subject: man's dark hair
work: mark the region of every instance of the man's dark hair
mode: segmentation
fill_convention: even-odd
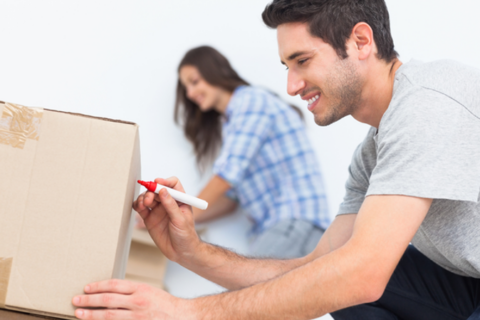
[[[389,62],[398,57],[398,53],[394,49],[394,43],[391,35],[389,14],[384,0],[275,0],[267,6],[262,15],[263,20],[266,25],[272,28],[276,28],[282,24],[294,22],[301,22],[308,23],[311,34],[320,38],[325,42],[331,45],[336,51],[339,57],[344,59],[348,57],[346,50],[346,41],[350,36],[354,26],[358,23],[363,22],[367,23],[372,28],[374,38],[378,51],[377,57]]]

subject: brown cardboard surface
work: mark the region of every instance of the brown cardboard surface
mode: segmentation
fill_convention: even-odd
[[[151,247],[153,247],[158,248],[155,243],[146,229],[142,229],[138,228],[134,227],[136,228],[133,228],[132,237],[132,242],[142,243]]]
[[[127,265],[126,276],[127,280],[145,283],[155,287],[165,289],[163,281],[167,265],[167,259],[155,244],[146,230],[134,228],[132,236],[132,242]]]
[[[1,308],[5,307],[6,295],[7,293],[10,276],[11,271],[12,259],[10,258],[0,258],[0,308]]]
[[[127,274],[152,278],[162,280],[165,272],[167,260],[166,258],[158,248],[149,246],[144,244],[133,241],[131,247],[130,254],[127,267]]]
[[[163,279],[159,280],[159,279],[152,278],[139,276],[133,275],[127,273],[126,278],[126,280],[132,281],[134,282],[146,284],[153,287],[161,289],[168,292],[168,289],[165,287]]]
[[[5,301],[6,308],[65,318],[73,318],[74,311],[71,300],[74,295],[83,293],[83,287],[90,282],[124,277],[134,216],[131,207],[135,194],[139,192],[135,182],[140,176],[140,158],[138,128],[135,124],[107,121],[95,118],[44,110],[38,140],[27,140],[22,150],[0,143],[0,258],[12,258],[12,264]],[[0,103],[0,115],[4,106]]]
[[[0,309],[0,320],[54,320],[59,318],[55,318],[44,316],[28,314]]]

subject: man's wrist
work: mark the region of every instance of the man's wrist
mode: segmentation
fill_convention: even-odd
[[[203,319],[199,314],[198,302],[197,299],[179,299],[177,306],[179,306],[175,309],[179,310],[179,314],[177,316],[178,319],[187,320],[196,320]]]
[[[203,266],[205,260],[205,256],[207,251],[204,247],[209,246],[199,238],[197,243],[194,247],[192,251],[190,253],[181,255],[180,259],[177,262],[181,265],[189,269],[192,267],[199,266]]]

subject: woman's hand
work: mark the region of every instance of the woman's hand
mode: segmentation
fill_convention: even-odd
[[[160,289],[154,288],[147,285],[117,279],[88,284],[85,288],[85,295],[76,296],[72,300],[73,305],[79,308],[75,312],[75,316],[80,319],[89,319],[101,320],[105,319],[116,320],[140,319],[159,320],[187,319],[192,318],[187,307],[188,301],[174,297]],[[92,310],[83,308],[103,308],[105,309]]]
[[[133,206],[134,210],[138,212],[145,222],[146,227],[154,241],[168,259],[178,262],[184,258],[188,259],[193,256],[201,242],[196,232],[191,207],[182,203],[177,203],[164,188],[157,194],[151,192],[147,192],[139,196]],[[177,178],[173,177],[168,179],[156,179],[154,182],[179,191],[184,192],[182,185]]]

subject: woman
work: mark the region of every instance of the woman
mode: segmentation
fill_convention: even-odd
[[[202,222],[232,212],[239,204],[255,224],[252,231],[254,239],[251,250],[253,255],[281,258],[291,258],[303,256],[311,252],[330,222],[322,179],[313,149],[310,144],[298,109],[288,105],[270,92],[251,86],[237,74],[225,57],[212,47],[204,46],[189,50],[180,62],[175,111],[175,122],[182,125],[186,136],[193,145],[198,165],[203,169],[213,162],[213,176],[198,196],[211,204],[205,212],[193,207],[195,221]]]

